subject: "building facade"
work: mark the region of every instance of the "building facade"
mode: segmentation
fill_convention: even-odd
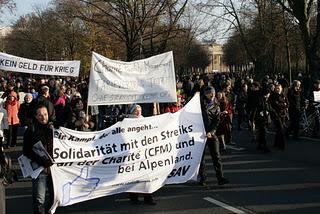
[[[0,27],[0,51],[3,52],[5,47],[4,48],[5,43],[4,43],[6,35],[7,36],[10,32],[11,34],[12,28],[10,27]]]
[[[207,66],[206,71],[207,73],[220,72],[227,72],[229,71],[228,66],[226,66],[223,62],[223,46],[219,44],[213,43],[209,44],[207,44],[203,45],[207,52],[210,60],[210,64]]]

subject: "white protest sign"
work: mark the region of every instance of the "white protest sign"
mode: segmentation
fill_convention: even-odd
[[[30,176],[34,179],[36,179],[43,170],[44,169],[43,167],[38,165],[37,163],[32,161],[27,157],[23,155],[21,155],[18,159],[18,163],[19,163],[22,174],[24,178]]]
[[[15,56],[8,54],[0,52],[0,69],[7,71],[20,72],[36,74],[43,75],[69,76],[79,77],[80,61],[43,61],[33,60]]]
[[[168,113],[152,117],[140,118],[128,118],[105,130],[94,132],[80,132],[62,128],[55,130],[54,137],[53,157],[56,163],[51,168],[52,177],[54,186],[54,204],[51,213],[59,206],[66,206],[76,203],[100,197],[125,192],[152,193],[166,184],[181,183],[191,180],[197,180],[198,171],[205,144],[205,131],[202,118],[199,94],[197,94],[184,108],[174,114]]]
[[[88,105],[103,105],[120,104],[141,103],[164,102],[176,102],[176,87],[174,67],[173,56],[172,52],[169,52],[151,57],[146,59],[130,62],[125,62],[112,60],[93,52],[90,76],[89,88]]]
[[[320,102],[320,91],[313,91],[314,99],[315,102]]]

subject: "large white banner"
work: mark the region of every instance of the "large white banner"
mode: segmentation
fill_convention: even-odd
[[[66,206],[76,203],[100,197],[125,192],[152,193],[166,184],[181,183],[191,180],[197,180],[198,171],[205,143],[205,133],[200,106],[199,95],[196,95],[183,109],[174,114],[168,113],[151,117],[132,119],[128,118],[107,129],[96,132],[80,132],[62,128],[54,131],[54,144],[53,157],[56,163],[51,167],[54,189],[55,201],[52,210],[52,214],[58,206]]]
[[[90,76],[88,105],[105,105],[118,104],[141,103],[164,102],[176,102],[176,86],[175,77],[173,56],[172,52],[169,52],[151,57],[146,59],[130,62],[115,61],[93,52]]]
[[[71,76],[78,77],[80,68],[80,61],[43,61],[33,60],[15,56],[8,54],[0,52],[0,69],[7,71],[20,72],[36,74],[45,75],[67,76]]]

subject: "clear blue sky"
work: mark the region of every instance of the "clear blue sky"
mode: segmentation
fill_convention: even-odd
[[[2,23],[0,23],[1,26],[7,26],[11,25],[11,23],[15,21],[22,15],[24,15],[30,13],[34,11],[34,8],[38,8],[42,9],[47,8],[49,4],[48,3],[52,0],[14,0],[16,3],[16,9],[13,13],[15,14],[12,14],[7,11],[3,14],[1,16]]]

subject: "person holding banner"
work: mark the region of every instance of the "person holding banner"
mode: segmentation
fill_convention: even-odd
[[[217,180],[219,185],[223,185],[229,183],[228,179],[223,176],[223,173],[220,153],[219,148],[219,142],[217,137],[216,132],[219,122],[220,113],[220,109],[219,104],[215,96],[215,90],[212,86],[207,86],[204,91],[204,96],[201,103],[202,105],[202,114],[207,135],[207,139],[206,146],[208,146],[211,157],[216,174]],[[204,151],[201,162],[199,171],[200,181],[200,185],[206,186],[206,179],[207,179],[205,167],[205,148]]]
[[[43,146],[51,157],[53,152],[53,134],[52,125],[49,121],[48,111],[45,105],[38,105],[35,109],[35,121],[29,126],[25,132],[23,140],[23,154],[31,160],[39,165],[44,167],[44,169],[37,178],[32,180],[33,209],[34,214],[43,214],[47,213],[53,202],[53,187],[51,175],[50,166],[53,164],[51,160],[38,155],[33,148],[34,144],[41,142]],[[46,193],[48,193],[48,198],[46,197]]]
[[[129,112],[130,113],[129,118],[138,118],[143,117],[142,114],[142,109],[140,105],[134,104],[130,106]],[[156,205],[156,203],[154,202],[152,194],[144,193],[143,194],[141,193],[143,195],[144,199],[144,203],[150,205]],[[139,193],[129,193],[129,197],[131,202],[134,204],[140,203],[139,202],[139,198],[138,200]]]

